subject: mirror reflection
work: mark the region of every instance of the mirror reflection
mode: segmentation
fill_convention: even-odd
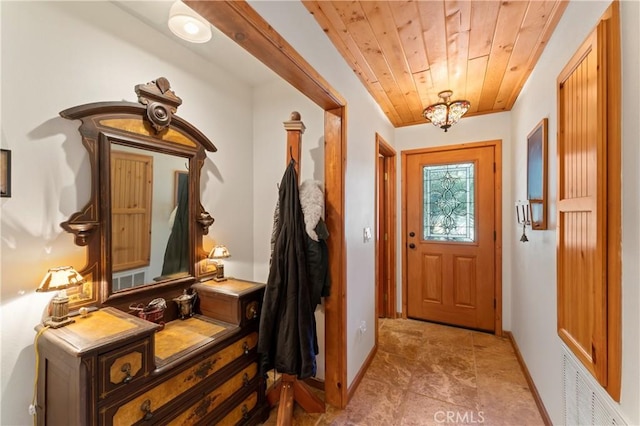
[[[118,144],[111,142],[111,217],[112,291],[116,292],[147,284],[188,276],[189,272],[189,182],[186,158]]]

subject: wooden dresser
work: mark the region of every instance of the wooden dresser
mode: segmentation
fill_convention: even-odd
[[[259,376],[257,351],[259,314],[265,285],[230,279],[223,282],[205,282],[192,285],[198,294],[194,316],[183,320],[177,319],[166,323],[164,327],[111,307],[104,307],[84,317],[74,317],[76,322],[62,328],[45,330],[36,343],[39,354],[37,412],[38,425],[132,425],[136,424],[205,425],[252,425],[267,420],[269,409],[265,397],[265,381]]]

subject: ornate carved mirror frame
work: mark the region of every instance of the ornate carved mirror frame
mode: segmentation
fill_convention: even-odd
[[[207,255],[202,246],[202,241],[214,219],[204,209],[200,201],[200,175],[207,151],[216,152],[216,148],[208,138],[187,121],[175,115],[181,100],[171,89],[167,78],[161,77],[146,84],[140,84],[134,87],[140,103],[126,102],[98,102],[78,106],[59,112],[63,118],[82,121],[79,129],[83,143],[89,155],[91,170],[91,192],[90,199],[86,206],[60,225],[67,231],[75,235],[75,244],[87,247],[87,264],[81,272],[88,282],[77,290],[69,291],[70,305],[75,308],[87,305],[103,304],[127,306],[128,302],[149,299],[167,294],[176,294],[212,272],[200,267]],[[114,143],[122,147],[179,157],[184,159],[188,175],[188,271],[175,278],[162,279],[123,291],[115,292],[112,286],[112,248],[111,147]]]

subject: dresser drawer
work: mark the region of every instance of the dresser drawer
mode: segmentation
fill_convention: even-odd
[[[244,327],[259,323],[261,304],[263,297],[265,285],[252,282],[234,279],[229,279],[221,283],[212,281],[195,284],[191,286],[197,291],[199,298],[198,308],[205,316]]]
[[[249,419],[251,415],[251,411],[256,407],[258,400],[258,391],[252,393],[233,409],[225,416],[218,422],[216,422],[216,426],[233,426],[238,424],[241,422],[245,422]]]
[[[100,410],[101,423],[107,425],[131,425],[142,420],[152,420],[155,412],[161,409],[172,401],[188,392],[192,388],[230,364],[236,359],[247,356],[248,352],[256,346],[258,337],[255,332],[240,339],[223,349],[209,356],[177,374],[167,379],[140,395],[122,404],[115,404],[107,405]]]
[[[123,347],[98,356],[98,383],[99,389],[98,396],[99,400],[104,400],[114,393],[129,385],[133,384],[146,377],[150,374],[151,361],[153,354],[151,338],[147,338]]]
[[[199,423],[206,417],[219,407],[228,399],[237,392],[251,385],[254,381],[257,375],[257,364],[254,362],[210,392],[206,392],[199,400],[188,408],[177,417],[172,420],[169,424],[173,426],[178,426],[195,425]],[[242,412],[239,417],[242,418]],[[254,407],[256,402],[254,400]]]

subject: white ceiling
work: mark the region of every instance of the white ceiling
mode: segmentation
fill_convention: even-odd
[[[143,23],[153,28],[164,35],[174,40],[181,45],[237,77],[249,85],[253,87],[281,78],[255,58],[236,43],[212,25],[212,38],[209,42],[200,44],[192,43],[183,40],[174,35],[168,28],[167,21],[173,0],[169,1],[133,1],[111,0],[111,2],[138,19]]]

